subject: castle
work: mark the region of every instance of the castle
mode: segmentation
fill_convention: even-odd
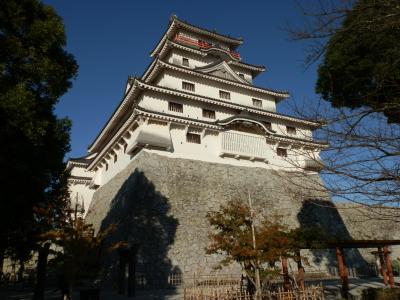
[[[137,248],[137,272],[149,278],[156,274],[158,278],[173,272],[188,273],[211,273],[219,257],[206,255],[209,227],[205,216],[209,211],[218,209],[220,204],[232,199],[247,199],[250,192],[253,202],[267,212],[284,213],[287,223],[296,226],[313,222],[324,225],[328,228],[351,235],[338,212],[323,206],[313,206],[305,203],[300,195],[305,193],[302,187],[284,179],[296,174],[304,174],[296,179],[312,178],[319,182],[318,172],[322,166],[318,153],[327,145],[313,139],[313,130],[319,127],[319,123],[282,114],[276,111],[276,105],[290,95],[286,92],[255,86],[252,80],[266,68],[244,62],[237,49],[244,41],[192,25],[173,16],[164,34],[151,52],[152,61],[141,77],[129,77],[122,100],[90,146],[88,156],[69,160],[71,197],[87,210],[86,220],[99,230],[113,223],[118,224],[112,240],[127,242]],[[333,207],[322,191],[308,191],[308,197],[315,198],[322,197]],[[228,272],[240,272],[234,265]],[[116,263],[109,260],[110,269]],[[322,257],[318,263],[328,259]]]

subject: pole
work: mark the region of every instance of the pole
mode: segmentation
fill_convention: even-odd
[[[336,255],[338,264],[340,279],[341,277],[342,287],[342,294],[343,298],[347,299],[349,287],[348,282],[348,275],[344,257],[343,248],[339,247],[336,247]]]
[[[255,299],[261,299],[261,285],[260,276],[259,263],[257,253],[256,236],[255,232],[254,219],[252,204],[251,195],[250,196],[250,191],[248,191],[248,199],[250,212],[251,226],[252,233],[253,247],[256,253],[256,259],[254,269],[255,267],[255,282],[256,292]]]
[[[392,265],[391,261],[390,252],[387,245],[385,245],[384,248],[384,255],[386,266],[387,271],[389,279],[389,284],[391,288],[394,288],[394,279]]]
[[[288,270],[288,262],[287,257],[281,256],[282,270],[284,281],[284,291],[289,291],[290,287],[290,284]]]
[[[301,261],[301,256],[300,249],[296,250],[296,258],[298,273],[298,284],[303,291],[305,288],[305,271]]]
[[[381,247],[378,247],[378,253],[380,261],[381,267],[381,273],[383,277],[385,286],[386,285],[388,285],[387,271],[386,264],[384,257],[384,255]]]

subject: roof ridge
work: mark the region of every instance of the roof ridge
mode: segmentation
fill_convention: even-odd
[[[191,27],[194,27],[203,31],[205,31],[211,34],[213,34],[221,36],[225,38],[230,39],[236,41],[240,44],[244,43],[243,42],[243,38],[241,37],[233,37],[227,34],[222,34],[218,32],[215,30],[211,30],[197,25],[193,25],[193,24],[186,21],[178,18],[177,15],[172,15],[170,19],[170,21],[169,25],[175,20],[180,23]]]

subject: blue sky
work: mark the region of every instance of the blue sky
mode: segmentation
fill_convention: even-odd
[[[149,54],[165,30],[171,14],[175,14],[180,18],[193,24],[236,37],[244,37],[244,44],[238,48],[243,61],[266,66],[267,71],[256,79],[255,85],[289,91],[295,101],[301,102],[306,98],[315,98],[314,87],[316,76],[315,65],[308,69],[304,69],[305,43],[290,41],[284,29],[288,22],[292,24],[302,24],[303,18],[294,0],[266,1],[154,1],[117,0],[111,1],[46,0],[45,3],[53,6],[64,21],[67,37],[67,50],[74,55],[79,65],[79,74],[72,87],[61,99],[56,111],[59,116],[68,116],[73,122],[71,145],[72,149],[67,157],[75,157],[85,155],[89,145],[112,113],[122,97],[126,80],[129,75],[141,75],[151,61]],[[284,107],[279,107],[279,112],[287,112]]]

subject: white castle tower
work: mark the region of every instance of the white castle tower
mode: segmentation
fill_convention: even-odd
[[[265,71],[265,67],[244,63],[236,49],[243,43],[242,39],[237,39],[191,25],[173,16],[166,31],[151,53],[153,60],[141,78],[129,77],[124,97],[108,121],[88,149],[90,154],[81,158],[69,160],[68,166],[71,170],[72,192],[80,194],[85,207],[88,208],[94,191],[105,184],[123,169],[141,151],[149,152],[172,158],[182,158],[233,165],[298,171],[297,167],[307,171],[317,171],[319,167],[317,160],[319,151],[325,144],[313,141],[312,130],[321,125],[315,122],[281,114],[276,112],[276,105],[290,95],[286,92],[276,91],[268,88],[253,86],[253,80],[259,74]],[[305,155],[300,155],[296,149],[302,149]]]
[[[277,173],[289,174],[301,172],[318,178],[319,163],[318,156],[324,144],[313,140],[312,131],[320,125],[315,122],[281,114],[276,111],[276,105],[290,95],[286,92],[255,86],[252,80],[266,68],[244,62],[237,49],[244,41],[188,24],[173,16],[166,31],[151,53],[152,61],[141,77],[129,77],[122,100],[90,146],[88,156],[69,161],[72,198],[88,209],[87,218],[98,230],[110,223],[115,223],[119,226],[113,240],[124,240],[138,248],[138,273],[196,272],[210,271],[218,258],[205,255],[204,249],[208,242],[207,211],[218,209],[221,203],[234,198],[247,198],[249,190],[255,202],[265,209],[284,209],[292,223],[301,223],[299,215],[303,204],[285,192],[285,185]]]

